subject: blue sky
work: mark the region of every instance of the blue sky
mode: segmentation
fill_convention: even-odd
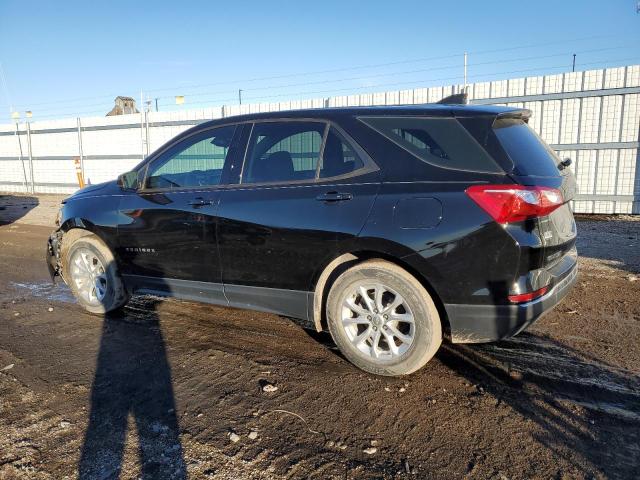
[[[637,0],[433,1],[262,1],[82,1],[0,0],[0,56],[8,92],[0,87],[0,123],[8,121],[10,105],[17,111],[33,110],[33,120],[59,117],[101,115],[110,110],[115,95],[159,97],[160,110],[235,103],[241,87],[244,102],[276,101],[455,83],[462,83],[462,52],[469,51],[469,81],[560,72],[571,68],[571,53],[577,52],[577,70],[640,63],[640,14],[636,13]],[[185,95],[185,106],[175,106],[174,95]]]

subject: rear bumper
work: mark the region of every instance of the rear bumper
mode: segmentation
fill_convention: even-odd
[[[445,304],[451,330],[451,342],[456,343],[484,343],[512,337],[525,329],[556,305],[567,295],[577,278],[577,264],[574,264],[570,270],[558,281],[548,293],[532,301],[515,305],[479,305]]]

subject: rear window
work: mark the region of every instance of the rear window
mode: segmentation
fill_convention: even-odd
[[[496,173],[504,172],[486,151],[467,131],[455,118],[380,117],[360,118],[363,122],[415,156],[425,162],[439,167],[470,171]]]
[[[502,146],[514,165],[514,173],[523,176],[560,176],[557,166],[560,161],[555,153],[537,134],[530,126],[521,119],[506,118],[495,120],[493,127],[494,131]]]

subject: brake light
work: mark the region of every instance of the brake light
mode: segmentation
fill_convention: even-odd
[[[521,221],[527,219],[541,217],[547,215],[559,207],[564,203],[561,192],[557,189],[537,186],[531,187],[516,185],[475,185],[466,189],[466,193],[498,223],[503,224]]]
[[[530,301],[543,295],[548,291],[548,285],[542,288],[535,291],[521,294],[511,295],[508,296],[509,301],[513,303],[520,303]]]

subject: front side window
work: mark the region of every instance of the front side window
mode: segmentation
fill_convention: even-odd
[[[150,165],[145,185],[146,189],[174,189],[207,186],[214,186],[220,184],[225,162],[228,156],[236,126],[232,125],[209,130],[196,134],[171,148]]]
[[[315,122],[262,122],[254,125],[248,148],[242,179],[242,183],[285,182],[314,179],[320,157],[325,127],[325,123]]]
[[[480,172],[501,173],[504,172],[487,152],[455,118],[384,117],[375,118],[360,118],[363,122],[415,156],[425,162],[440,167]]]

